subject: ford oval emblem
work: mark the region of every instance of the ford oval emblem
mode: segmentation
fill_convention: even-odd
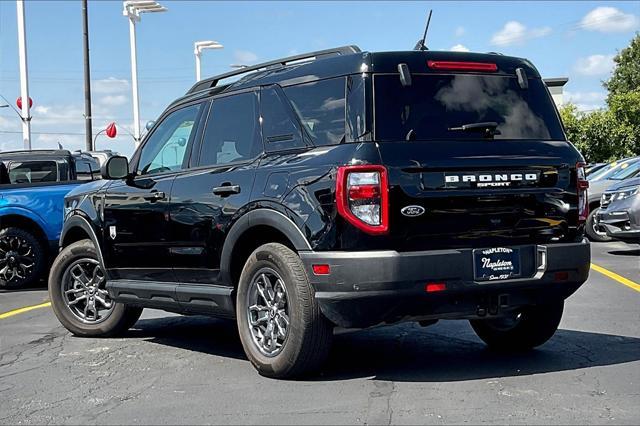
[[[421,206],[415,205],[409,205],[401,209],[401,213],[405,216],[410,217],[415,217],[420,216],[425,213],[425,209]]]

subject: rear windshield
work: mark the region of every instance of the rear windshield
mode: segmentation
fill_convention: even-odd
[[[412,129],[411,140],[481,139],[484,135],[478,131],[449,130],[466,124],[495,122],[500,133],[495,135],[496,139],[566,140],[550,97],[541,79],[528,79],[528,89],[521,88],[516,77],[489,75],[452,74],[444,75],[412,75],[412,85],[406,87],[401,84],[399,75],[374,75],[375,121],[376,140],[404,140]]]

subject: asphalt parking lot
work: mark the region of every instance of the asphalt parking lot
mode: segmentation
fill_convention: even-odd
[[[260,377],[245,358],[233,323],[201,317],[184,317],[149,310],[124,337],[109,339],[76,339],[60,326],[49,307],[43,306],[25,312],[14,309],[46,303],[47,291],[41,288],[0,293],[0,423],[141,424],[191,423],[288,424],[414,424],[469,423],[640,424],[640,284],[640,248],[622,243],[592,244],[593,263],[605,269],[592,270],[589,281],[567,302],[561,327],[552,340],[534,352],[518,355],[501,355],[487,351],[466,322],[443,321],[425,329],[411,323],[337,335],[329,363],[318,377],[304,381],[277,381]],[[628,279],[625,281],[607,274],[606,270]]]

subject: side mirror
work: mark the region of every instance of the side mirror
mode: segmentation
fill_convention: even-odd
[[[129,174],[129,166],[127,158],[123,156],[111,156],[101,167],[101,174],[103,179],[107,179],[114,180],[126,178]]]
[[[145,127],[147,131],[151,130],[151,128],[155,125],[155,121],[153,120],[149,120],[145,125]]]

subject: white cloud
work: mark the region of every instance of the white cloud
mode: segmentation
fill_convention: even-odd
[[[465,46],[461,44],[457,44],[453,46],[448,50],[462,52],[468,52],[471,50]]]
[[[247,65],[253,63],[257,61],[258,57],[255,53],[248,51],[240,50],[236,50],[233,54],[234,60],[240,64],[245,65]]]
[[[564,91],[564,103],[572,103],[577,107],[579,111],[589,111],[604,108],[605,105],[606,93],[602,91],[578,92]]]
[[[464,35],[466,32],[465,28],[462,26],[457,26],[455,30],[455,35],[456,37],[460,37]]]
[[[614,67],[614,63],[613,61],[614,55],[607,55],[597,54],[586,57],[579,58],[574,66],[574,71],[580,74],[589,76],[604,75],[610,73]]]
[[[120,106],[125,104],[128,103],[129,98],[127,96],[120,94],[122,95],[108,95],[101,97],[98,101],[98,103],[107,106]]]
[[[129,90],[130,85],[128,80],[122,79],[118,79],[114,77],[107,77],[109,78],[98,80],[94,80],[92,83],[92,89],[94,93],[99,94],[111,94],[124,92]]]
[[[517,21],[510,21],[506,23],[502,29],[494,34],[491,39],[491,44],[501,46],[505,46],[515,44],[521,44],[528,39],[542,37],[548,35],[552,31],[550,27],[544,27],[528,29],[525,25]]]
[[[602,6],[604,7],[598,7],[588,13],[581,21],[580,26],[588,30],[603,32],[624,32],[633,30],[640,26],[640,18],[632,14],[625,13],[614,7]]]

